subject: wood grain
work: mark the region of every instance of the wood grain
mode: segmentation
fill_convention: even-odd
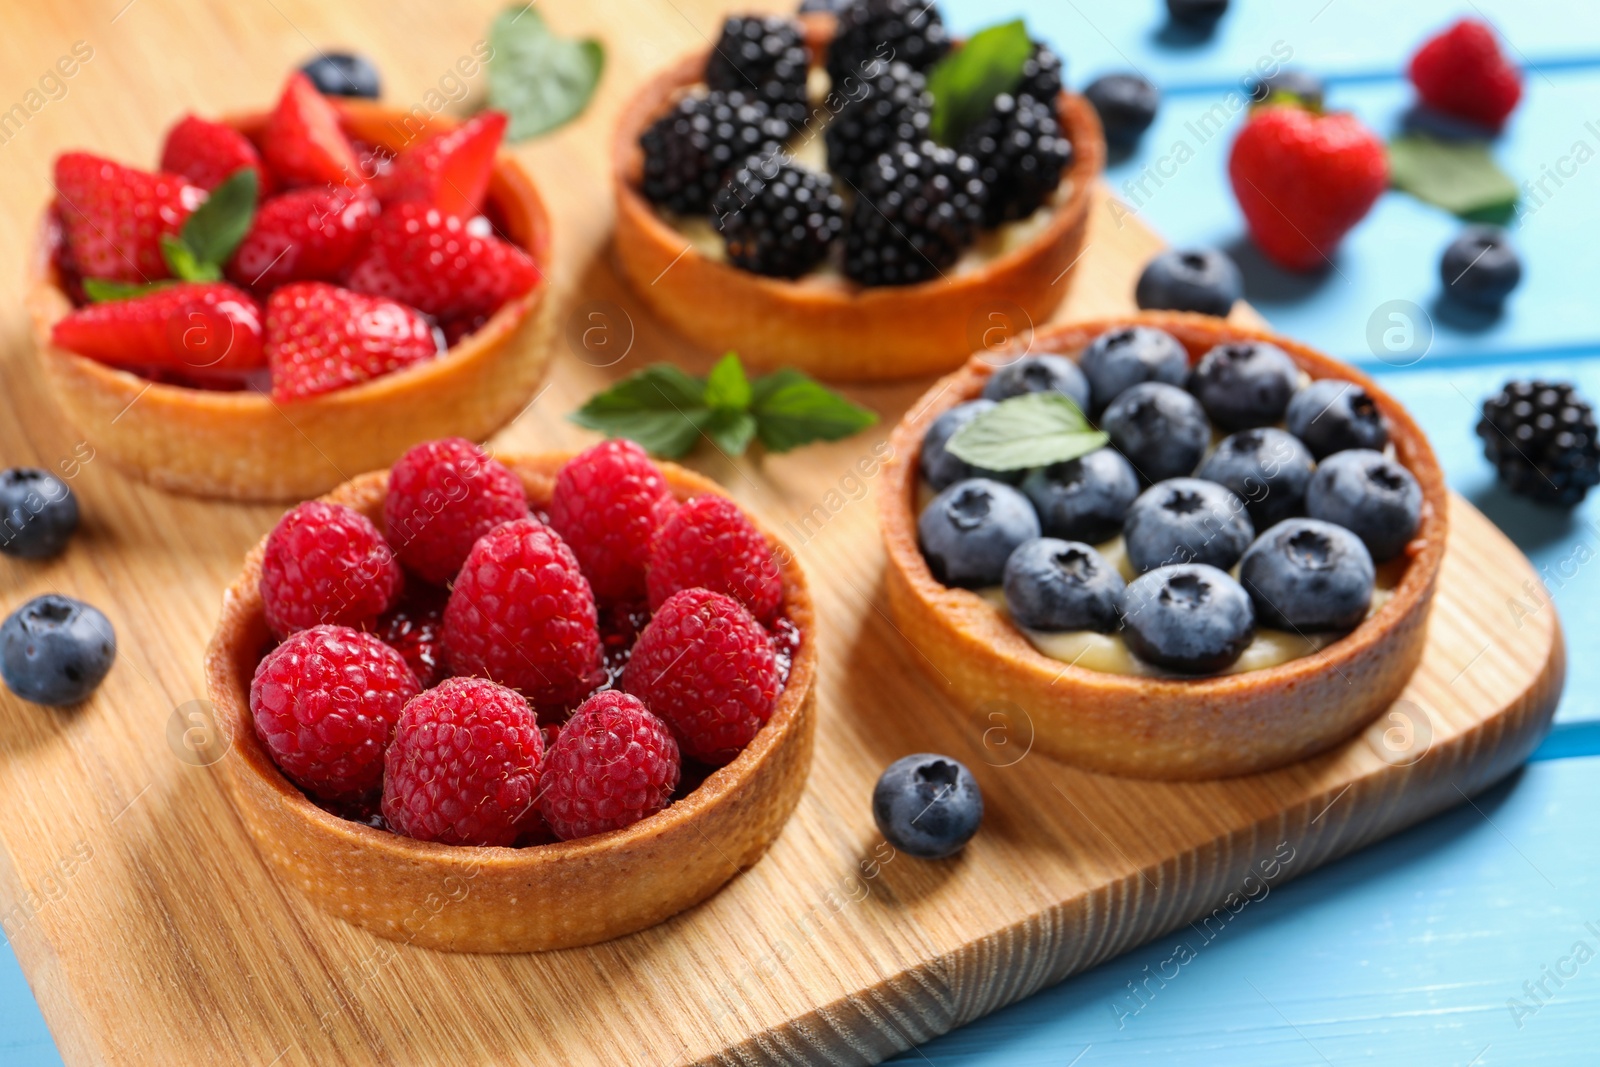
[[[90,453],[46,400],[18,301],[30,225],[49,196],[49,160],[61,149],[84,146],[127,161],[153,160],[164,127],[186,109],[217,113],[259,106],[314,45],[361,47],[385,70],[391,103],[422,102],[481,35],[495,4],[251,2],[178,5],[113,0],[13,10],[0,41],[0,109],[23,95],[79,39],[95,48],[66,87],[0,143],[0,231],[14,255],[2,259],[0,460],[51,466],[70,476],[86,510],[85,531],[65,558],[37,567],[0,559],[0,608],[50,590],[86,598],[106,610],[121,637],[120,662],[97,697],[78,711],[53,713],[0,694],[0,917],[68,1063],[430,1064],[443,1063],[853,1063],[874,1061],[1186,922],[1225,924],[1229,893],[1250,892],[1275,858],[1280,881],[1463,799],[1519,763],[1548,723],[1563,674],[1559,624],[1548,606],[1514,623],[1505,603],[1535,576],[1513,547],[1463,501],[1452,500],[1452,532],[1427,657],[1406,697],[1433,740],[1411,764],[1385,747],[1385,720],[1336,753],[1265,776],[1199,784],[1148,784],[1085,774],[1026,751],[1026,717],[981,735],[943,695],[939,672],[887,622],[871,493],[889,429],[924,383],[850,391],[886,419],[874,433],[784,456],[694,462],[789,539],[814,583],[822,658],[816,767],[796,815],[767,857],[704,905],[646,932],[589,949],[517,957],[451,956],[391,944],[323,915],[279,883],[255,851],[212,769],[185,762],[168,734],[203,691],[200,657],[224,587],[280,511],[176,499],[127,481]],[[579,307],[546,391],[494,444],[525,452],[586,443],[562,417],[602,382],[659,358],[706,366],[637,308],[609,267],[608,129],[632,85],[713,33],[724,5],[707,0],[571,0],[540,5],[556,27],[606,37],[609,72],[585,120],[519,151],[547,192],[557,228],[555,285]],[[985,829],[961,857],[934,865],[892,855],[873,829],[866,804],[876,772],[891,759],[918,750],[947,751],[975,767],[989,806]],[[1131,311],[1132,277],[1159,241],[1098,201],[1064,316]]]

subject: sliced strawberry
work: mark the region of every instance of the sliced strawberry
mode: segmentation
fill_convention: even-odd
[[[440,319],[470,318],[494,313],[502,304],[531,290],[542,277],[537,263],[522,250],[489,234],[486,219],[465,220],[419,203],[400,203],[385,211],[374,228],[370,245],[347,274],[347,283],[352,289],[401,301]]]
[[[444,213],[470,217],[480,213],[490,180],[496,152],[507,124],[506,115],[496,111],[485,111],[453,129],[434,135],[398,157],[378,193],[385,204],[416,201],[431,205]]]
[[[274,175],[288,186],[330,184],[352,189],[366,185],[353,147],[341,128],[337,108],[317,91],[303,72],[292,73],[262,135],[263,157]]]
[[[163,234],[176,234],[190,213],[206,198],[205,190],[186,182],[181,175],[140,171],[88,153],[72,152],[59,156],[55,165],[55,183],[70,259],[83,276],[133,282],[156,280],[170,276],[161,252],[160,239]]]
[[[255,146],[243,135],[229,126],[188,115],[172,127],[165,140],[160,167],[165,172],[182,175],[195,185],[209,192],[241,167],[250,167],[256,171],[259,195],[267,195],[267,174]]]
[[[139,370],[168,369],[196,379],[236,377],[264,366],[261,308],[249,294],[227,283],[178,283],[138,297],[90,305],[73,311],[53,326],[52,340],[55,345],[113,366]]]
[[[229,277],[261,294],[292,281],[333,280],[362,249],[373,226],[379,204],[368,192],[306,188],[275,196],[261,205],[227,269]]]
[[[293,283],[273,291],[266,308],[266,352],[271,371],[273,399],[280,401],[300,400],[352,386],[434,358],[440,351],[428,320],[415,309],[390,300],[365,295],[320,282]]]

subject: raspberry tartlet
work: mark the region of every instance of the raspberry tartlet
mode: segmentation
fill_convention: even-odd
[[[932,387],[895,431],[879,513],[888,556],[888,594],[897,623],[976,715],[1008,701],[1026,712],[1039,750],[1094,770],[1137,777],[1195,779],[1254,773],[1316,754],[1354,734],[1395,699],[1419,663],[1446,533],[1447,489],[1429,444],[1404,410],[1362,374],[1292,340],[1193,313],[1146,313],[1133,319],[1075,324],[1042,331],[1007,365],[976,358]],[[1105,436],[1086,441],[1077,458],[1024,469],[972,444],[1035,405],[1093,414]],[[995,470],[968,461],[990,456]]]
[[[544,373],[550,222],[533,180],[511,155],[496,151],[504,118],[487,112],[461,125],[439,116],[426,120],[366,101],[323,97],[296,73],[273,110],[218,121],[185,116],[168,133],[158,172],[146,172],[82,152],[63,155],[56,165],[57,197],[45,214],[31,268],[29,304],[39,357],[57,403],[97,448],[127,472],[167,490],[239,500],[293,500],[324,492],[352,473],[384,465],[416,441],[449,434],[486,438],[520,410]],[[259,199],[237,244],[218,243],[218,226],[200,227],[194,243],[212,242],[220,261],[195,263],[186,222],[215,196],[220,204],[242,170],[253,171]]]
[[[635,445],[611,440],[580,454],[491,458],[463,439],[417,445],[389,471],[364,475],[290,512],[251,555],[228,593],[206,660],[208,688],[230,748],[222,764],[232,796],[265,858],[321,908],[386,937],[449,951],[524,952],[584,945],[643,929],[703,900],[769,848],[800,798],[814,745],[816,654],[810,596],[800,569],[784,546],[733,505],[704,478],[669,464],[655,465]],[[599,513],[617,536],[594,540],[587,525]],[[744,549],[737,561],[716,558],[734,540]]]
[[[903,0],[858,0],[841,15],[811,14],[796,19],[732,17],[715,49],[686,57],[645,85],[621,116],[614,149],[617,255],[639,298],[675,330],[707,351],[735,350],[760,367],[792,366],[838,382],[887,380],[951,369],[982,343],[975,339],[999,315],[1019,329],[1047,320],[1066,293],[1063,277],[1076,260],[1085,234],[1090,186],[1102,169],[1105,150],[1098,120],[1085,100],[1061,90],[1059,58],[1038,43],[1012,93],[1002,93],[964,139],[947,147],[931,139],[928,73],[952,48],[934,5]]]

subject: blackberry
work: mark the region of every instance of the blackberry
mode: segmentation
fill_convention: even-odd
[[[743,269],[770,276],[796,278],[809,271],[826,257],[830,244],[843,229],[842,200],[833,190],[829,177],[785,160],[751,157],[715,196],[714,219],[724,236],[730,261]]]
[[[961,150],[976,159],[989,193],[984,220],[986,227],[1030,216],[1058,188],[1063,171],[1073,157],[1073,146],[1063,137],[1054,109],[1031,96],[998,95],[987,116],[963,138]]]
[[[879,155],[906,144],[917,144],[927,138],[931,116],[932,96],[927,90],[925,77],[906,64],[898,63],[880,64],[878,70],[862,84],[863,92],[847,101],[826,127],[824,134],[830,171],[852,187],[859,187],[865,171],[873,165]]]
[[[647,129],[639,138],[644,157],[642,191],[649,201],[681,215],[702,215],[708,212],[718,190],[734,167],[752,155],[776,155],[789,131],[764,102],[742,93],[714,90],[704,97],[685,97],[677,106]]]
[[[1035,42],[1032,54],[1023,66],[1022,79],[1013,93],[1018,97],[1029,95],[1055,109],[1060,94],[1063,88],[1063,63],[1059,56],[1045,44]]]
[[[915,284],[939,276],[975,238],[982,221],[987,191],[973,158],[924,140],[919,146],[904,145],[880,156],[866,174],[846,224],[844,274],[865,286]]]
[[[885,62],[901,61],[919,71],[926,71],[949,51],[950,41],[939,12],[928,0],[857,0],[839,14],[836,33],[829,47],[827,68],[836,88],[840,88],[847,78],[863,78]]]
[[[1583,500],[1589,488],[1600,482],[1600,439],[1591,405],[1576,395],[1573,384],[1538,381],[1508,381],[1500,393],[1484,402],[1477,432],[1484,442],[1484,453],[1510,490],[1541,502],[1571,507]]]
[[[705,80],[710,89],[751,94],[767,103],[776,115],[795,130],[803,124],[808,112],[806,93],[809,56],[799,25],[793,19],[732,16],[724,22],[720,38],[706,65]]]

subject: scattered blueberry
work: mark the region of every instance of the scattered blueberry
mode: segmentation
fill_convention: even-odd
[[[926,561],[934,576],[948,586],[977,587],[992,586],[1001,583],[1007,558],[1022,543],[1040,536],[1039,520],[1027,498],[1011,486],[990,479],[976,478],[955,483],[941,492],[922,513],[918,522],[919,541]]]
[[[1152,258],[1139,277],[1135,291],[1136,302],[1141,309],[1189,311],[1224,317],[1241,297],[1243,288],[1242,276],[1233,260],[1217,249],[1166,250]]]
[[[1123,636],[1131,651],[1148,662],[1180,672],[1197,674],[1216,673],[1235,662],[1254,637],[1255,621],[1251,600],[1242,587],[1224,571],[1202,563],[1162,567],[1140,576],[1127,586],[1122,599]]]
[[[1320,459],[1333,453],[1350,449],[1382,450],[1388,442],[1388,425],[1376,403],[1361,385],[1340,379],[1320,379],[1310,383],[1291,399],[1285,418],[1288,431],[1302,441],[1316,459]]]
[[[1125,584],[1117,570],[1089,544],[1041,537],[1020,546],[1008,557],[1003,582],[1008,610],[1019,626],[1042,631],[1067,631],[1090,630],[1109,633],[1118,627],[1120,598]]]
[[[1419,101],[1401,113],[1400,120],[1401,132],[1408,134],[1419,134],[1439,140],[1454,142],[1487,142],[1497,137],[1500,131],[1480,123],[1435,109]]]
[[[1033,392],[1057,391],[1069,397],[1082,411],[1089,411],[1090,389],[1088,381],[1076,362],[1068,357],[1055,354],[1021,357],[993,372],[982,392],[982,398],[998,401]]]
[[[1107,144],[1114,149],[1126,150],[1133,148],[1153,121],[1160,103],[1160,93],[1154,85],[1139,75],[1118,73],[1105,75],[1094,80],[1083,90],[1083,94],[1099,115]]]
[[[1170,20],[1181,25],[1198,29],[1208,29],[1216,24],[1228,9],[1228,0],[1166,0]]]
[[[1243,501],[1255,529],[1263,530],[1303,511],[1305,492],[1314,471],[1313,457],[1302,442],[1290,433],[1275,428],[1268,427],[1237,432],[1224,439],[1201,465],[1194,477],[1215,482],[1227,488]]]
[[[1201,563],[1225,569],[1233,567],[1254,539],[1254,529],[1244,504],[1233,492],[1215,482],[1194,478],[1174,478],[1156,484],[1140,495],[1129,509],[1124,527],[1124,542],[1130,564],[1140,573],[1175,564]]]
[[[0,553],[28,559],[50,558],[63,552],[79,524],[79,507],[75,496],[63,481],[39,468],[13,468],[0,473]]]
[[[1375,573],[1372,558],[1358,536],[1343,527],[1314,519],[1294,518],[1277,524],[1261,535],[1245,554],[1240,565],[1240,582],[1249,592],[1258,618],[1263,625],[1300,632],[1352,630],[1366,616],[1374,589]]]
[[[1422,492],[1414,476],[1404,466],[1374,450],[1354,449],[1329,455],[1318,467],[1307,490],[1306,509],[1308,516],[1348,528],[1363,541],[1375,562],[1381,563],[1398,556],[1415,534],[1420,522]]]
[[[343,52],[325,52],[306,62],[300,69],[311,81],[318,91],[325,95],[376,99],[381,95],[379,74],[372,62],[359,54]]]
[[[1440,262],[1440,277],[1447,297],[1459,303],[1488,310],[1498,310],[1522,277],[1521,263],[1504,230],[1497,227],[1480,225],[1468,227],[1445,249]]]
[[[1098,543],[1109,539],[1120,532],[1128,507],[1139,494],[1139,478],[1127,459],[1112,448],[1102,448],[1078,458],[1029,471],[1021,486],[1037,512],[1043,532],[1050,537]]]
[[[945,756],[925,753],[903,757],[887,767],[874,788],[872,803],[874,820],[887,841],[898,850],[922,859],[940,859],[957,853],[975,834],[983,818],[982,794],[972,774],[961,762]]]
[[[1191,473],[1199,463],[1211,439],[1211,430],[1199,401],[1180,388],[1161,382],[1145,382],[1123,391],[1105,410],[1100,425],[1115,446],[1131,463],[1145,481],[1156,482]]]
[[[933,489],[940,490],[958,481],[978,477],[1008,482],[1015,481],[1022,472],[994,472],[983,470],[965,462],[947,451],[946,446],[950,438],[963,426],[979,415],[996,406],[993,400],[979,399],[959,405],[944,412],[931,423],[923,438],[919,461],[919,468],[922,476]]]
[[[1324,104],[1325,88],[1322,79],[1308,72],[1297,69],[1284,69],[1260,79],[1252,79],[1248,87],[1251,103],[1263,103],[1274,94],[1291,97],[1314,110],[1320,110]]]
[[[845,9],[851,6],[854,0],[803,0],[798,10],[800,14],[814,13],[840,13]]]
[[[1147,381],[1163,382],[1175,386],[1185,386],[1189,372],[1188,354],[1182,344],[1170,334],[1152,327],[1135,326],[1115,328],[1096,337],[1082,352],[1079,365],[1090,384],[1094,412],[1100,412],[1125,390]]]
[[[71,598],[50,594],[30,600],[0,624],[0,674],[9,688],[20,698],[39,704],[61,706],[81,703],[98,687],[111,668],[116,655],[116,636],[108,619],[98,609]]]
[[[1213,421],[1230,431],[1270,425],[1282,420],[1291,397],[1298,387],[1299,371],[1293,360],[1280,348],[1267,342],[1244,341],[1219,344],[1204,355],[1192,373],[1189,387]]]

